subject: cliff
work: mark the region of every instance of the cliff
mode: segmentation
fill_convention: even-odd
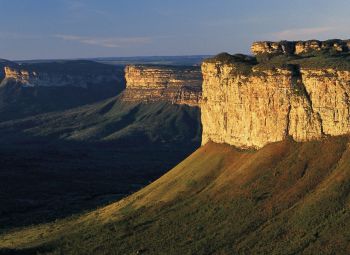
[[[117,72],[114,67],[88,61],[68,61],[61,63],[57,62],[37,64],[29,64],[5,66],[3,70],[5,75],[4,80],[7,82],[14,82],[22,85],[25,87],[59,87],[70,86],[82,88],[86,88],[93,85],[121,82],[122,80],[120,73]]]
[[[321,138],[328,135],[332,136],[348,134],[350,130],[350,103],[349,99],[350,87],[350,56],[344,52],[339,55],[327,55],[304,58],[273,58],[266,62],[258,62],[255,58],[241,55],[232,56],[227,54],[222,54],[214,58],[206,60],[202,65],[203,79],[202,120],[203,129],[202,144],[212,141],[218,143],[225,143],[244,148],[250,147],[260,148],[269,143],[280,141],[290,136],[294,141],[306,141]],[[273,49],[282,43],[271,43]],[[290,46],[280,48],[287,52]],[[289,42],[282,42],[286,45],[290,45]],[[256,49],[257,42],[252,48]]]
[[[298,55],[315,51],[329,51],[344,52],[348,52],[350,48],[350,40],[346,40],[332,39],[334,40],[320,41],[316,40],[302,41],[286,41],[274,42],[266,41],[254,42],[251,47],[251,51],[252,51],[254,55],[269,54],[294,54]]]
[[[91,104],[117,95],[125,88],[124,73],[123,67],[116,66],[98,63],[93,61],[59,61],[40,63],[29,63],[21,64],[0,61],[0,69],[4,70],[4,76],[0,77],[0,121],[4,121],[16,119],[54,111],[60,111],[80,106],[87,104]]]
[[[122,97],[124,101],[141,101],[145,102],[166,101],[177,104],[185,104],[194,106],[198,106],[201,98],[202,75],[199,67],[166,66],[160,65],[130,65],[125,68],[126,88]]]

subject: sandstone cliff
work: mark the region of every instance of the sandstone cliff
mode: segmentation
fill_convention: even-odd
[[[348,52],[350,48],[350,40],[345,40],[333,39],[335,40],[321,41],[316,40],[302,41],[288,41],[272,42],[268,41],[254,42],[252,45],[251,50],[254,55],[267,54],[295,54],[297,55],[313,51],[330,50],[338,52]]]
[[[215,58],[205,61],[202,65],[203,79],[202,120],[203,130],[202,141],[203,145],[210,140],[219,143],[226,143],[243,148],[251,147],[259,148],[269,143],[283,140],[289,136],[298,141],[304,141],[321,138],[326,135],[342,135],[350,132],[350,103],[349,99],[350,87],[350,78],[349,57],[341,58],[345,63],[341,68],[318,66],[314,63],[310,65],[310,60],[305,64],[299,59],[290,62],[286,61],[277,67],[268,63],[258,63],[251,59],[223,54]],[[282,43],[270,43],[269,49],[278,48],[286,52],[293,48],[288,46],[295,42],[284,42]],[[257,46],[261,43],[255,43],[252,48],[258,53]]]
[[[199,67],[187,67],[152,65],[130,65],[125,68],[126,89],[123,93],[123,101],[142,101],[146,102],[161,101],[167,101],[178,104],[186,104],[196,106],[199,104],[201,97],[202,77],[201,72]]]

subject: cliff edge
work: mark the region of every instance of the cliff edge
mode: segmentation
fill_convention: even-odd
[[[349,99],[350,91],[350,56],[347,50],[332,52],[317,49],[308,51],[309,55],[305,59],[301,56],[279,55],[263,60],[251,56],[222,54],[207,60],[202,65],[203,78],[202,119],[203,130],[202,144],[212,141],[218,143],[225,143],[244,148],[260,148],[269,143],[280,141],[290,137],[296,141],[307,141],[324,137],[348,134],[350,130],[350,103]],[[288,52],[296,42],[269,43],[275,47]],[[252,48],[255,55],[258,51],[256,45],[261,43],[254,43]],[[305,46],[309,42],[303,42]]]

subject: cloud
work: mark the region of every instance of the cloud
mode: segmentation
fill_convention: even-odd
[[[58,35],[54,35],[54,37],[67,41],[75,41],[84,44],[93,45],[108,48],[117,48],[126,47],[130,45],[139,45],[148,44],[152,42],[151,38],[149,37],[89,37],[73,35],[57,34]]]
[[[288,40],[307,39],[311,39],[323,37],[330,34],[339,32],[339,29],[336,27],[324,26],[326,27],[316,27],[302,28],[283,30],[278,32],[272,33],[272,35],[275,39],[279,39],[281,40],[285,39]]]

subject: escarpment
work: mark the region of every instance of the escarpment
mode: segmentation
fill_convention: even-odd
[[[289,137],[297,141],[306,141],[321,138],[328,135],[332,136],[348,134],[350,130],[350,103],[349,99],[350,87],[350,55],[345,51],[339,52],[310,55],[304,58],[298,57],[272,57],[264,62],[259,62],[253,57],[237,55],[222,54],[207,60],[202,64],[203,80],[203,92],[201,109],[203,130],[202,141],[203,145],[209,141],[229,144],[243,148],[260,148],[269,143],[280,141]],[[289,42],[271,43],[272,50],[278,46],[286,52],[291,49]],[[256,42],[253,47],[257,53]],[[270,50],[271,54],[275,53]]]
[[[121,73],[116,70],[116,68],[110,66],[88,61],[66,61],[68,62],[58,63],[28,64],[20,65],[4,66],[4,81],[9,82],[14,82],[20,84],[25,87],[63,87],[67,86],[83,88],[87,88],[91,86],[122,82],[122,78]]]
[[[71,60],[67,61],[55,61],[42,63],[34,62],[28,62],[20,64],[8,61],[0,61],[0,67],[4,72],[3,78],[0,71],[0,121],[12,120],[49,112],[65,110],[80,106],[97,102],[112,97],[116,96],[125,88],[125,84],[123,67],[104,64],[92,61],[82,60],[76,61]]]
[[[138,101],[145,102],[166,101],[177,104],[185,104],[193,106],[198,106],[201,98],[202,82],[202,75],[199,67],[185,66],[187,67],[177,66],[149,65],[130,65],[125,68],[126,88],[122,97],[124,101]]]

